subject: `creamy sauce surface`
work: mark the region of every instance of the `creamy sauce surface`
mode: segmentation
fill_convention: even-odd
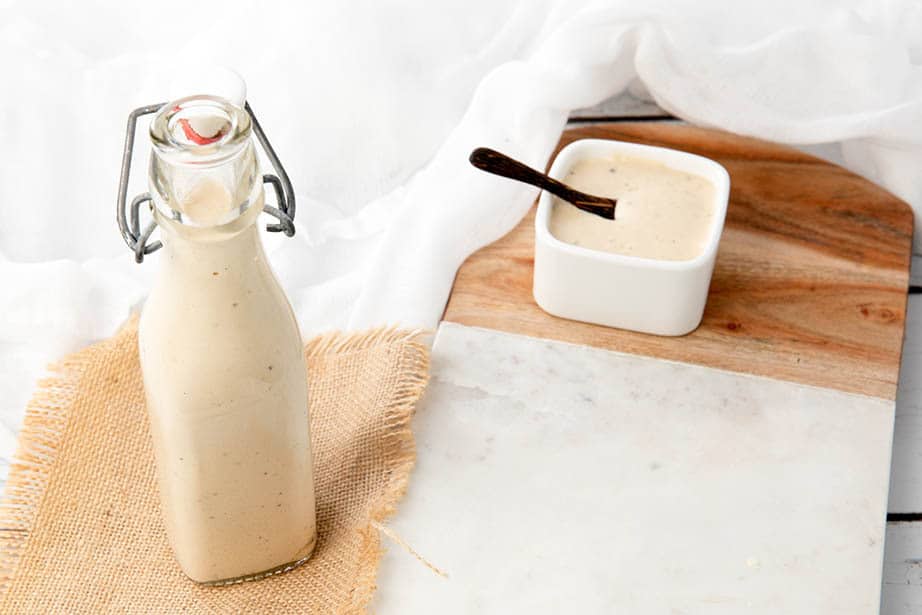
[[[660,163],[630,156],[618,155],[609,157],[588,158],[578,161],[562,181],[582,192],[618,199],[615,220],[608,220],[580,210],[561,199],[553,198],[549,227],[551,234],[560,241],[604,252],[661,260],[691,260],[703,252],[714,221],[714,205],[715,189],[712,183],[703,177],[673,169]]]

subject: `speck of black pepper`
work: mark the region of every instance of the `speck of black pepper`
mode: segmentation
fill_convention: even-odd
[[[267,477],[268,473],[269,472],[264,472],[264,476],[265,474]]]
[[[233,302],[232,305],[232,307],[236,308],[238,306],[238,302]]]
[[[271,365],[270,366],[269,364],[268,369],[270,372],[273,368],[273,366]]]
[[[219,272],[215,271],[213,272],[212,273],[213,276],[218,276],[219,274]]]

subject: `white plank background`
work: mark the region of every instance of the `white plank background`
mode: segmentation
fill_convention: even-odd
[[[922,513],[922,471],[922,294],[910,295],[900,379],[897,399],[889,508],[891,514],[911,515],[916,521],[892,521],[888,524],[884,563],[881,613],[892,615],[922,614]],[[916,257],[913,262],[914,279],[918,280],[922,265],[922,259]]]

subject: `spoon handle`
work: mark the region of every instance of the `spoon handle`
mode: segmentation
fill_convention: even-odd
[[[558,181],[500,152],[487,148],[477,148],[471,153],[469,160],[472,165],[483,171],[532,185],[540,188],[571,203],[579,209],[613,220],[616,200],[587,194],[573,189]]]

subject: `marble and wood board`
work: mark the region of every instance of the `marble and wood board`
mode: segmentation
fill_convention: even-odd
[[[403,541],[447,576],[439,576],[400,546],[391,545],[383,559],[374,610],[384,613],[877,613],[879,607],[895,397],[905,320],[912,228],[910,208],[886,191],[838,167],[788,148],[711,130],[673,124],[621,123],[567,130],[561,145],[575,138],[598,137],[665,145],[715,158],[729,169],[733,191],[703,326],[685,338],[661,338],[559,319],[541,312],[531,297],[533,216],[529,216],[507,236],[473,255],[461,269],[433,348],[432,383],[414,421],[419,459],[406,496],[390,526]]]

